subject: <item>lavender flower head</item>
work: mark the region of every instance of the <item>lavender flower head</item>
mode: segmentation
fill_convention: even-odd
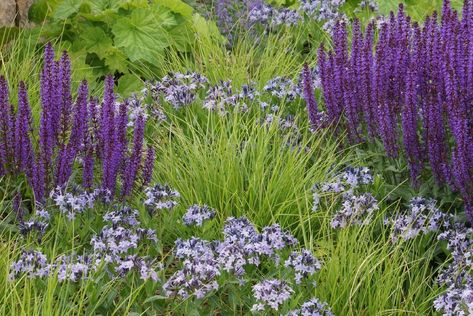
[[[163,209],[171,210],[179,203],[175,200],[180,197],[179,192],[173,190],[167,185],[156,184],[155,186],[149,187],[145,189],[146,199],[144,203],[150,213],[154,213]]]
[[[120,225],[137,226],[141,223],[138,220],[139,212],[127,206],[122,206],[124,207],[118,208],[114,211],[106,213],[103,217],[104,220],[109,222],[113,224],[114,225]]]
[[[370,193],[366,193],[359,195],[347,194],[344,198],[341,209],[334,217],[331,222],[331,226],[334,228],[344,228],[350,225],[366,225],[370,223],[372,219],[374,212],[378,210],[379,208],[377,201]]]
[[[279,99],[283,99],[287,102],[291,102],[301,95],[301,91],[300,87],[288,78],[282,77],[275,77],[267,82],[263,89],[267,93]]]
[[[300,284],[302,279],[312,275],[316,272],[321,269],[321,264],[309,250],[305,249],[300,252],[292,252],[289,258],[285,262],[285,267],[291,267],[296,271],[295,280],[296,284]]]
[[[391,240],[396,243],[399,239],[408,240],[414,238],[421,234],[426,234],[430,232],[436,232],[442,229],[448,228],[451,224],[450,217],[436,207],[436,203],[434,200],[430,200],[419,197],[412,199],[409,205],[409,211],[405,214],[398,215],[386,222],[392,224]]]
[[[470,284],[460,287],[452,286],[448,288],[446,292],[438,297],[434,301],[434,308],[438,311],[444,313],[441,315],[450,316],[455,316],[460,315],[465,316],[473,314],[473,288],[472,284]]]
[[[329,305],[325,302],[321,302],[318,298],[314,298],[302,304],[301,308],[296,310],[292,311],[285,315],[288,316],[334,316],[334,315],[331,311]]]
[[[179,239],[176,242],[175,257],[184,259],[182,268],[174,273],[163,286],[166,296],[170,297],[174,297],[178,296],[182,298],[186,298],[194,294],[199,300],[212,291],[217,290],[219,286],[216,279],[220,274],[220,267],[217,260],[217,255],[214,250],[215,246],[210,242],[196,238],[192,238],[184,241]]]
[[[160,103],[160,96],[162,95],[165,101],[171,104],[176,109],[189,105],[196,100],[198,92],[206,87],[208,83],[208,79],[201,74],[188,72],[184,74],[180,73],[170,74],[162,78],[162,80],[151,86],[151,94],[156,103]]]
[[[273,258],[276,264],[279,264],[279,255],[277,255],[277,251],[281,250],[287,247],[296,246],[298,242],[296,238],[289,233],[282,230],[278,224],[274,224],[271,226],[264,227],[262,233],[256,236],[252,242],[249,246],[252,251],[259,256],[264,255],[268,257]]]
[[[58,281],[61,282],[68,281],[75,282],[86,279],[94,272],[98,269],[98,265],[95,264],[93,257],[85,256],[61,256],[56,259],[54,266],[57,272]]]
[[[50,196],[56,206],[59,207],[59,211],[67,216],[68,219],[71,220],[75,219],[76,215],[84,212],[93,208],[97,200],[101,199],[106,202],[110,200],[109,192],[105,190],[106,191],[97,189],[91,192],[84,191],[72,192],[67,192],[63,189],[60,186],[51,191]]]
[[[364,185],[373,184],[374,180],[370,170],[366,167],[347,167],[343,173],[342,174],[343,179],[350,187],[355,188],[361,185]]]
[[[183,217],[183,221],[185,225],[189,226],[194,225],[198,226],[202,226],[204,221],[207,220],[214,218],[216,214],[215,210],[205,205],[199,206],[201,205],[192,205],[192,206],[188,208],[186,213]]]
[[[12,280],[20,275],[20,274],[25,273],[29,278],[44,277],[48,276],[50,274],[51,270],[46,257],[42,252],[38,251],[30,250],[32,251],[23,251],[20,256],[20,258],[11,265],[11,272],[9,278]]]
[[[289,299],[294,291],[285,281],[281,280],[273,279],[268,280],[263,280],[262,282],[258,283],[253,286],[253,293],[254,297],[258,302],[252,306],[252,312],[263,311],[268,307],[274,310],[274,311],[278,311],[280,306]]]

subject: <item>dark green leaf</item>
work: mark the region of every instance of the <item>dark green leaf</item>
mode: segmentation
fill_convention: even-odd
[[[94,14],[101,14],[105,11],[111,10],[116,12],[120,7],[122,1],[116,0],[89,0],[88,3],[90,4],[91,8],[91,12]]]
[[[193,12],[193,8],[184,2],[180,0],[156,0],[155,3],[162,6],[166,7],[172,11],[172,12],[180,14],[185,17],[191,17]]]
[[[80,47],[88,52],[92,52],[97,54],[101,59],[105,58],[107,51],[113,48],[113,43],[112,39],[108,36],[102,28],[97,27],[85,26],[80,33],[79,42]]]
[[[46,18],[48,14],[49,7],[47,1],[45,0],[41,0],[33,3],[30,8],[28,14],[28,19],[33,22],[39,24],[43,22]]]
[[[130,74],[126,74],[120,78],[118,82],[118,92],[121,96],[125,97],[129,96],[129,94],[133,92],[138,91],[143,87],[143,82],[135,75]]]
[[[54,12],[54,19],[62,20],[67,18],[73,14],[78,12],[81,5],[83,4],[84,0],[63,0],[57,7]]]
[[[163,51],[168,46],[165,35],[163,30],[152,15],[150,15],[148,10],[140,9],[135,9],[129,17],[122,17],[117,20],[112,29],[115,36],[115,42],[116,46],[121,47],[123,51],[127,54],[131,61],[136,61],[142,59],[152,63]]]
[[[104,52],[105,64],[110,68],[112,72],[117,71],[124,73],[128,71],[127,65],[128,67],[128,62],[126,57],[123,52],[115,47],[113,47]]]

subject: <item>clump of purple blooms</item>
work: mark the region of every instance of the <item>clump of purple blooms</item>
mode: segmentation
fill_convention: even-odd
[[[336,175],[332,182],[317,183],[312,187],[313,195],[313,204],[312,211],[318,211],[322,195],[333,194],[341,195],[342,201],[341,207],[330,223],[333,228],[344,228],[350,225],[367,225],[372,221],[374,213],[379,210],[378,202],[374,196],[368,192],[357,193],[356,190],[362,186],[373,184],[374,179],[369,169],[365,167],[355,167],[347,166],[344,171]]]
[[[326,302],[320,302],[318,298],[314,298],[302,304],[301,308],[296,310],[291,311],[285,316],[333,316],[335,315],[331,312],[330,308]]]
[[[146,241],[157,242],[155,230],[139,227],[138,212],[128,207],[123,206],[105,214],[103,218],[108,224],[103,227],[100,233],[92,236],[90,243],[93,250],[82,255],[62,255],[55,259],[52,263],[48,263],[45,255],[39,251],[23,251],[17,261],[11,265],[11,279],[18,278],[23,272],[31,278],[40,278],[53,276],[56,272],[59,281],[70,281],[75,282],[88,278],[100,268],[112,268],[116,275],[123,277],[127,272],[138,271],[141,279],[145,281],[150,279],[157,283],[158,279],[157,273],[152,266],[152,262],[146,257],[139,256],[137,252],[141,242]]]
[[[82,187],[91,188],[94,184],[95,169],[102,169],[102,188],[110,191],[113,197],[117,188],[117,180],[121,178],[123,196],[129,195],[141,169],[144,144],[144,135],[145,119],[141,114],[133,122],[133,140],[129,141],[127,135],[130,131],[128,126],[129,112],[128,101],[118,102],[113,90],[114,82],[111,76],[106,78],[103,102],[89,96],[88,85],[86,81],[81,82],[74,103],[71,91],[71,64],[66,51],[57,62],[52,47],[49,43],[45,48],[40,90],[41,115],[37,130],[32,119],[31,109],[25,84],[21,82],[19,87],[17,108],[10,104],[8,86],[4,78],[0,76],[0,177],[7,174],[14,175],[24,173],[33,189],[36,201],[43,202],[46,195],[52,188],[66,185],[70,179],[75,168],[81,165],[82,173]],[[146,172],[151,172],[148,165]],[[144,173],[143,178],[149,178]]]
[[[389,219],[384,223],[392,225],[392,233],[391,238],[394,243],[400,239],[408,240],[416,237],[421,234],[426,234],[432,232],[437,232],[441,229],[447,228],[451,226],[451,217],[436,207],[436,201],[419,197],[416,197],[411,200],[409,204],[408,211],[404,214],[399,214]]]
[[[441,233],[438,238],[447,242],[447,247],[452,255],[452,260],[448,266],[442,271],[438,277],[438,283],[442,286],[447,286],[446,291],[435,299],[434,304],[435,309],[443,312],[444,315],[469,315],[473,313],[473,228],[468,228],[461,224],[457,224],[456,226]]]
[[[139,256],[137,252],[141,244],[145,241],[149,241],[156,245],[157,239],[155,230],[139,227],[140,223],[138,219],[139,212],[127,206],[117,207],[113,211],[106,213],[103,218],[108,224],[103,227],[100,233],[92,237],[90,243],[93,248],[93,256],[97,262],[108,267],[113,267],[114,272],[119,276],[123,276],[128,273],[134,271],[139,272],[141,279],[145,281],[150,279],[156,283],[158,280],[157,272],[152,268],[152,262],[146,257]]]
[[[330,223],[333,228],[344,228],[350,225],[367,225],[372,221],[374,212],[380,209],[379,208],[376,198],[373,197],[371,193],[364,193],[360,195],[348,194],[343,198],[342,206]]]
[[[208,79],[203,75],[193,72],[188,72],[186,73],[170,73],[157,82],[149,85],[152,98],[158,102],[159,102],[161,96],[176,109],[190,105],[197,99],[199,90],[208,86]]]
[[[157,242],[156,234],[154,230],[150,229],[145,229],[138,226],[140,223],[137,219],[138,213],[139,212],[128,207],[124,207],[104,215],[104,219],[112,224],[104,226],[99,234],[93,236],[91,240],[91,245],[93,246],[94,252],[104,258],[109,263],[122,260],[121,255],[127,254],[129,250],[138,248],[140,241],[145,239]]]
[[[186,298],[194,294],[199,300],[210,292],[219,288],[217,278],[221,273],[219,267],[215,250],[215,244],[211,242],[203,240],[199,238],[194,237],[188,240],[176,240],[175,256],[179,259],[183,260],[181,269],[175,272],[167,281],[163,286],[166,296],[171,297],[177,297]]]
[[[264,311],[268,307],[278,312],[280,305],[284,304],[285,301],[289,300],[291,296],[294,291],[285,281],[276,279],[270,279],[268,280],[264,280],[258,283],[253,286],[253,294],[255,298],[258,302],[252,306],[252,312],[260,311]]]
[[[323,98],[329,121],[338,122],[347,127],[350,140],[356,142],[362,141],[365,133],[369,139],[381,138],[388,156],[396,157],[403,153],[409,164],[412,183],[417,184],[422,170],[428,163],[438,184],[447,184],[463,197],[466,214],[473,224],[473,135],[473,114],[471,104],[473,79],[470,75],[473,71],[473,44],[471,40],[473,32],[473,4],[471,0],[465,0],[461,17],[451,8],[449,0],[444,0],[441,18],[436,13],[426,18],[424,25],[419,25],[407,17],[401,4],[396,16],[393,12],[388,19],[382,23],[375,40],[376,25],[371,22],[363,33],[357,19],[352,25],[352,42],[349,50],[347,26],[345,22],[337,22],[333,35],[333,51],[328,53],[321,46],[318,64],[322,81]]]
[[[26,274],[30,278],[44,277],[49,275],[50,271],[50,267],[48,264],[47,257],[43,253],[39,251],[32,250],[30,251],[23,251],[18,260],[11,265],[10,274],[10,279],[13,279],[17,277],[21,274]]]
[[[106,203],[109,203],[111,199],[111,195],[109,190],[105,190],[97,189],[91,192],[81,190],[67,191],[61,187],[57,187],[50,192],[50,198],[53,202],[56,207],[58,207],[60,212],[66,215],[69,220],[74,220],[77,214],[83,213],[86,211],[94,208],[96,201],[100,200]]]
[[[152,214],[159,212],[164,209],[171,210],[179,203],[176,200],[180,197],[180,193],[172,189],[167,185],[156,184],[153,186],[145,188],[145,192],[146,198],[144,204],[148,210],[149,213]]]
[[[308,277],[306,276],[312,275],[316,272],[321,269],[321,264],[315,256],[307,249],[304,249],[300,252],[292,252],[289,257],[285,262],[285,267],[292,267],[296,273],[295,276],[295,280],[296,284],[300,284],[303,277]]]
[[[318,127],[326,126],[327,119],[324,111],[319,111],[313,89],[320,87],[320,75],[317,67],[309,68],[307,65],[296,80],[282,76],[277,76],[271,79],[259,90],[255,87],[255,83],[244,84],[238,90],[233,86],[231,80],[221,80],[216,84],[212,84],[202,75],[194,72],[180,73],[170,73],[157,82],[148,82],[146,87],[139,96],[135,95],[132,99],[134,103],[140,104],[137,110],[139,114],[143,109],[142,103],[148,102],[147,106],[153,114],[159,121],[167,119],[161,108],[163,102],[169,103],[177,110],[190,105],[198,99],[202,100],[202,108],[223,116],[227,115],[231,110],[246,113],[252,110],[261,111],[264,116],[261,120],[261,125],[268,126],[275,123],[279,126],[281,131],[288,133],[297,140],[301,135],[293,115],[282,113],[278,104],[285,103],[297,103],[305,101],[311,124],[311,131],[316,131]],[[255,103],[260,106],[254,107]]]
[[[183,217],[183,221],[185,225],[189,226],[194,225],[198,226],[202,226],[204,221],[214,218],[216,214],[215,210],[206,205],[191,205],[187,210],[187,211]]]
[[[240,28],[252,30],[256,27],[262,27],[264,32],[275,30],[279,27],[284,26],[292,26],[300,23],[306,20],[316,21],[322,23],[323,30],[331,31],[337,20],[347,20],[346,16],[340,10],[346,0],[301,0],[299,7],[293,9],[281,7],[281,8],[267,4],[262,0],[246,0],[242,1],[230,0],[219,0],[215,2],[217,22],[221,32],[227,37],[230,43],[235,42],[236,32]]]
[[[231,217],[226,220],[223,231],[224,239],[220,240],[209,241],[194,237],[187,240],[178,239],[175,243],[174,256],[182,261],[182,267],[169,278],[163,287],[167,296],[186,298],[193,294],[198,298],[202,298],[211,292],[219,289],[219,278],[224,272],[230,276],[236,277],[241,286],[246,283],[247,267],[251,266],[258,267],[269,264],[279,266],[281,256],[286,248],[295,246],[298,242],[293,236],[282,230],[278,224],[264,227],[260,234],[251,222],[246,217],[236,218]],[[264,310],[266,306],[278,310],[282,302],[288,299],[293,291],[289,286],[289,280],[265,280],[253,286],[253,292],[257,302],[254,306],[255,310]],[[303,279],[307,279],[321,268],[321,264],[310,251],[303,249],[299,252],[293,251],[285,261],[284,266],[294,271],[296,275],[295,283],[300,284]]]

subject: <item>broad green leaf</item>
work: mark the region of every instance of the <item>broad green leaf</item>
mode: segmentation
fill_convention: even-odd
[[[191,48],[189,44],[193,42],[194,38],[194,35],[192,31],[187,24],[180,24],[169,31],[169,38],[173,45],[180,51],[187,51]]]
[[[96,79],[95,76],[92,71],[92,67],[86,63],[85,58],[86,60],[86,54],[83,52],[74,53],[70,52],[70,56],[72,64],[72,68],[74,72],[76,75],[75,77],[81,79],[79,80],[84,80],[84,79],[90,82],[92,82]]]
[[[149,8],[149,1],[147,0],[122,0],[120,6],[122,8],[128,10],[130,10],[138,8]]]
[[[123,1],[117,0],[88,0],[89,5],[90,3],[92,13],[95,14],[102,14],[103,11],[109,11],[107,10],[115,11],[115,13],[119,9],[122,2]]]
[[[154,7],[153,10],[154,16],[157,23],[163,28],[171,28],[178,25],[178,21],[169,9],[165,8]]]
[[[35,1],[30,7],[29,11],[28,12],[28,19],[33,22],[39,24],[41,24],[47,17],[50,8],[47,1],[45,0],[38,0],[40,1]]]
[[[193,12],[193,8],[184,2],[180,0],[156,0],[156,4],[169,8],[172,12],[180,14],[185,17],[191,17]]]
[[[153,63],[157,55],[162,54],[163,50],[168,46],[164,32],[153,16],[149,14],[149,11],[144,9],[135,9],[129,17],[119,17],[111,29],[115,36],[115,42],[116,46],[121,48],[132,61],[137,61],[142,59]]]
[[[112,47],[103,53],[105,60],[104,58],[105,63],[111,70],[112,71],[118,71],[124,73],[128,72],[128,63],[127,58],[122,51],[115,47]]]
[[[63,0],[57,7],[54,12],[54,18],[60,20],[66,19],[67,18],[73,14],[78,12],[80,7],[84,1],[85,0]]]
[[[219,42],[223,42],[226,40],[225,39],[221,34],[215,22],[211,21],[207,21],[205,18],[198,14],[193,15],[193,21],[194,29],[196,33],[197,36],[208,39],[214,38],[219,40]]]
[[[91,52],[95,53],[102,59],[104,58],[107,51],[113,47],[113,42],[111,38],[107,35],[103,29],[99,27],[90,26],[86,26],[81,30],[80,37],[78,42],[82,49],[86,50],[87,52]]]

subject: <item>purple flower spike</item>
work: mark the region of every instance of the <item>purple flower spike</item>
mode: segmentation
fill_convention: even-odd
[[[9,95],[8,86],[6,81],[4,77],[0,76],[0,176],[1,176],[9,172],[9,165],[13,157],[13,150],[14,140],[13,133],[14,135],[13,114],[11,108],[9,104]]]
[[[135,121],[135,128],[133,142],[133,150],[131,156],[130,156],[125,169],[123,177],[124,179],[123,188],[122,192],[123,196],[129,196],[132,191],[134,182],[141,164],[142,156],[142,151],[144,135],[145,120],[142,115]]]
[[[25,84],[20,81],[18,89],[18,105],[16,115],[13,106],[9,102],[8,85],[4,77],[0,77],[0,176],[25,174],[32,189],[37,203],[42,203],[47,193],[54,187],[61,187],[70,181],[75,167],[82,167],[82,186],[88,189],[93,188],[95,164],[100,164],[102,171],[102,187],[111,198],[115,193],[118,175],[123,173],[124,190],[130,194],[137,177],[141,164],[146,113],[140,112],[141,118],[132,124],[128,122],[131,113],[128,101],[116,103],[113,78],[110,76],[105,79],[105,90],[103,102],[100,106],[96,98],[89,98],[88,82],[84,81],[80,84],[75,102],[71,94],[71,62],[65,51],[59,60],[54,60],[54,50],[50,43],[45,46],[43,68],[41,72],[40,93],[41,108],[38,135],[34,135],[32,116]],[[151,148],[148,153],[144,178],[146,185],[151,177],[155,153]],[[128,159],[129,165],[125,166],[125,160],[128,155],[128,128],[134,128],[134,141],[131,155]],[[33,227],[25,222],[26,231]]]
[[[59,63],[60,81],[59,83],[60,89],[57,89],[61,92],[60,99],[61,97],[60,114],[61,116],[59,122],[58,133],[59,133],[58,137],[62,145],[65,145],[70,122],[71,116],[72,105],[71,86],[71,64],[67,52],[64,52]]]
[[[309,118],[311,125],[311,127],[315,130],[319,128],[321,123],[320,120],[321,119],[320,114],[318,110],[317,102],[314,94],[314,90],[312,84],[312,75],[309,66],[306,64],[304,64],[303,75],[303,92]]]
[[[54,131],[53,120],[54,111],[52,103],[53,96],[55,70],[54,57],[54,52],[50,43],[48,43],[45,48],[43,69],[41,75],[41,88],[40,86],[42,111],[40,121],[40,138],[41,153],[44,164],[45,170],[48,170],[50,165],[53,154],[54,138]]]
[[[102,104],[100,122],[101,133],[100,134],[100,143],[101,157],[103,161],[103,187],[110,190],[113,195],[114,191],[116,178],[113,178],[112,170],[113,166],[113,150],[115,130],[115,97],[113,92],[114,82],[112,77],[108,76],[105,81],[105,86],[104,99]]]
[[[416,100],[417,102],[416,78],[414,70],[410,70],[407,75],[405,106],[402,112],[402,118],[403,138],[405,150],[408,158],[411,179],[414,185],[418,185],[417,178],[420,173],[422,166],[422,161],[421,150],[417,132],[417,116],[418,114]]]
[[[83,81],[79,88],[78,95],[74,111],[74,120],[69,141],[66,147],[61,148],[58,158],[58,165],[57,180],[56,185],[60,186],[66,183],[69,179],[72,173],[72,168],[77,155],[83,145],[87,129],[87,111],[88,89],[87,82]]]
[[[24,83],[20,81],[18,100],[18,112],[16,118],[16,127],[15,125],[16,133],[15,138],[16,150],[15,148],[17,166],[19,167],[20,171],[25,172],[27,176],[31,178],[32,176],[33,157],[34,157],[32,144],[30,138],[30,132],[32,131],[31,122],[31,111],[28,100],[27,91]]]
[[[153,174],[154,166],[156,158],[155,150],[152,146],[148,146],[148,148],[146,158],[143,169],[143,186],[147,186],[151,181]]]

